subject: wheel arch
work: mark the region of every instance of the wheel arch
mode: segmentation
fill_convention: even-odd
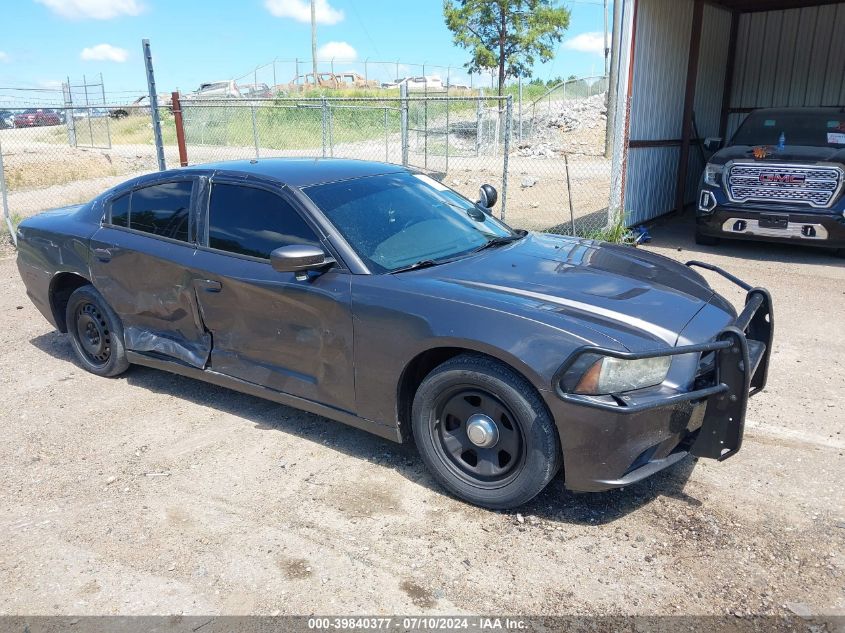
[[[89,279],[77,273],[69,272],[60,272],[53,277],[50,283],[49,292],[49,300],[52,313],[57,329],[63,333],[67,332],[66,313],[67,304],[72,293],[79,288],[88,285],[93,285]]]
[[[517,358],[511,358],[505,354],[495,354],[462,341],[450,341],[426,348],[418,353],[405,364],[396,386],[397,418],[403,441],[409,437],[411,410],[416,392],[425,377],[436,367],[461,354],[472,354],[488,358],[505,366],[529,383],[546,405],[538,386],[540,379],[533,371]]]

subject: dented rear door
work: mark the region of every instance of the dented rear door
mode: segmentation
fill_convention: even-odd
[[[139,352],[158,354],[196,367],[205,367],[209,356],[212,341],[202,322],[197,301],[196,276],[191,269],[196,256],[194,207],[198,186],[197,177],[184,177],[148,184],[106,202],[105,216],[102,226],[91,239],[90,267],[93,283],[122,321],[127,349]]]

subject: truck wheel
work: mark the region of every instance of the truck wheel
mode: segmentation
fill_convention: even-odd
[[[493,509],[511,509],[526,503],[537,495],[559,470],[562,460],[557,430],[543,402],[533,386],[511,369],[495,360],[480,355],[462,354],[435,368],[423,381],[415,394],[412,413],[412,429],[419,452],[431,473],[452,494],[470,503]]]
[[[122,326],[118,318],[97,290],[92,286],[82,286],[74,291],[69,298],[66,310],[66,323],[72,346],[77,358],[84,369],[99,376],[112,377],[123,373],[129,366],[125,351]]]
[[[713,246],[718,245],[720,241],[719,237],[708,236],[696,231],[695,236],[695,241],[697,245]]]

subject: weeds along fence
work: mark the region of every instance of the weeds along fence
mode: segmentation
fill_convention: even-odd
[[[611,161],[605,157],[605,93],[599,87],[584,89],[579,92],[557,88],[519,109],[512,97],[483,96],[415,95],[376,97],[203,100],[184,98],[158,110],[167,167],[232,159],[282,157],[325,157],[365,159],[400,164],[427,172],[473,200],[481,183],[491,183],[501,192],[497,212],[513,227],[603,238],[614,224],[609,212]],[[110,106],[91,108],[44,108],[51,113],[29,123],[14,116],[11,125],[0,122],[0,187],[8,224],[46,209],[83,202],[130,177],[158,170],[150,107]]]

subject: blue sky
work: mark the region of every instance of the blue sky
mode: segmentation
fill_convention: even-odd
[[[252,82],[254,68],[273,59],[310,58],[310,12],[307,0],[15,0],[3,8],[4,26],[0,47],[0,87],[54,88],[69,75],[72,81],[102,74],[110,101],[119,101],[123,92],[144,92],[145,82],[140,39],[150,38],[159,91],[192,90],[202,81],[243,77],[242,83]],[[351,69],[363,74],[365,58],[369,77],[384,80],[396,74],[396,64],[378,65],[374,60],[400,60],[399,75],[421,74],[422,68],[409,65],[427,63],[426,74],[439,74],[445,79],[446,69],[432,67],[452,65],[452,81],[468,81],[463,65],[469,55],[453,45],[442,16],[441,0],[318,0],[318,43],[325,58],[336,57],[335,70]],[[603,26],[602,0],[563,0],[572,12],[571,26],[554,60],[535,68],[536,77],[602,74],[601,33]],[[295,75],[295,64],[281,61],[275,64],[276,83],[285,83]],[[257,81],[273,83],[273,65],[258,69]],[[303,63],[299,72],[308,72]],[[355,61],[339,61],[353,56]],[[328,62],[320,67],[329,70]]]

